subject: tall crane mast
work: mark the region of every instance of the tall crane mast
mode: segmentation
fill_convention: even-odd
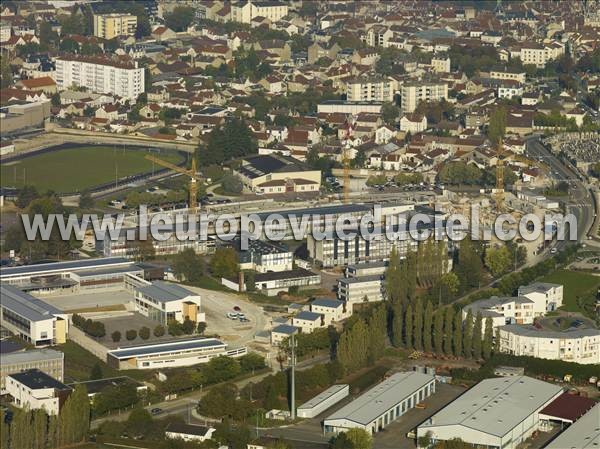
[[[166,161],[160,159],[152,155],[146,155],[145,158],[159,165],[187,176],[190,178],[189,187],[189,209],[194,213],[196,213],[198,208],[197,198],[198,182],[202,180],[197,174],[197,165],[195,155],[192,158],[191,169],[186,169]]]

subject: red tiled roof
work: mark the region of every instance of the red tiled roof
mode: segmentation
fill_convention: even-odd
[[[547,415],[574,422],[582,416],[593,407],[597,403],[593,400],[588,398],[567,393],[563,393],[563,394],[550,403],[550,404],[540,411],[540,414]]]

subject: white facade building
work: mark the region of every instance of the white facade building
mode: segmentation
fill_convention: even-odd
[[[249,24],[256,17],[264,17],[268,19],[272,22],[276,22],[284,17],[288,14],[288,5],[282,2],[276,1],[240,1],[231,4],[231,20],[237,22]]]
[[[600,331],[596,329],[569,329],[565,331],[553,331],[541,330],[531,326],[507,325],[499,327],[500,340],[499,344],[500,352],[521,356],[527,356],[546,359],[560,360],[584,364],[600,364]]]
[[[407,114],[403,116],[400,120],[400,130],[404,132],[409,132],[412,134],[423,132],[427,129],[427,119],[425,115],[418,114],[414,113],[415,114]]]
[[[539,411],[563,393],[562,387],[524,376],[519,377],[486,379],[469,390],[431,417],[417,428],[417,438],[429,435],[433,443],[459,438],[463,441],[477,447],[513,449],[530,436],[540,427]]]
[[[56,59],[56,82],[59,90],[64,90],[74,86],[84,87],[93,92],[117,95],[130,99],[135,99],[145,91],[145,73],[144,68],[138,67],[137,62],[129,64],[93,57],[88,58],[72,56],[63,56]]]
[[[451,61],[449,57],[444,58],[438,57],[434,57],[431,61],[431,66],[433,71],[437,73],[449,73],[451,68]]]
[[[355,78],[346,82],[346,92],[348,101],[366,101],[389,102],[393,101],[397,86],[394,80],[379,76],[368,76],[366,77]]]
[[[424,101],[428,102],[439,101],[443,99],[448,100],[448,85],[443,82],[420,82],[418,83],[408,83],[402,86],[401,91],[401,100],[402,110],[405,112],[414,112],[418,105],[420,103]]]
[[[344,432],[352,428],[359,428],[373,434],[386,428],[390,423],[399,418],[435,392],[436,382],[434,376],[415,372],[404,372],[394,374],[379,384],[369,390],[349,404],[335,412],[324,420],[324,433],[335,433]]]
[[[297,409],[297,416],[301,418],[314,418],[346,397],[350,394],[348,384],[337,384],[330,387],[301,405]]]
[[[300,329],[304,333],[310,333],[319,328],[324,327],[324,318],[322,314],[308,311],[301,311],[296,315],[292,317],[292,325]]]
[[[554,311],[563,305],[563,286],[558,284],[538,282],[536,282],[526,286],[521,286],[518,291],[518,295],[526,297],[532,300],[536,305],[536,309],[543,308],[545,312]]]
[[[322,298],[317,298],[310,303],[310,311],[314,313],[321,314],[323,317],[324,324],[327,325],[340,321],[348,317],[351,313],[351,311],[347,311],[346,304],[342,301],[334,299]]]
[[[205,314],[200,312],[201,300],[200,296],[176,284],[172,284],[161,281],[156,281],[135,289],[135,306],[137,311],[146,316],[165,325],[174,320],[183,324],[186,318],[194,322],[205,322]]]
[[[71,392],[71,388],[67,386],[43,372],[36,369],[8,375],[6,379],[6,391],[13,399],[15,405],[21,408],[30,410],[43,409],[50,415],[57,415],[61,406]]]
[[[338,279],[338,299],[346,302],[351,305],[357,303],[361,303],[365,302],[365,296],[367,302],[375,302],[383,300],[383,289],[384,285],[383,276],[379,275],[371,275],[352,278],[344,278]]]

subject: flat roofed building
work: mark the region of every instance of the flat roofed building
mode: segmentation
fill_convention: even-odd
[[[142,286],[135,288],[135,304],[136,308],[141,314],[161,323],[166,324],[173,320],[182,323],[187,318],[195,322],[205,321],[205,317],[204,313],[200,313],[201,299],[199,295],[181,286],[161,281],[155,281]]]
[[[255,288],[270,296],[272,296],[282,291],[287,292],[290,287],[297,287],[301,289],[317,286],[321,284],[321,275],[302,268],[298,268],[287,271],[260,273],[255,275],[254,280],[255,284]]]
[[[342,278],[338,279],[338,299],[351,305],[353,304],[365,302],[376,302],[384,300],[384,277],[381,275],[371,275],[369,276],[365,276],[349,278]]]
[[[86,389],[89,398],[92,399],[96,395],[111,387],[116,387],[120,386],[131,385],[135,387],[138,394],[142,394],[148,391],[148,386],[129,377],[125,376],[118,377],[107,378],[77,382],[67,385],[74,389],[78,385],[84,385]]]
[[[326,418],[324,422],[324,433],[335,433],[344,432],[352,428],[361,428],[372,434],[382,430],[409,410],[435,392],[435,378],[431,375],[415,372],[405,372],[394,374],[350,403]]]
[[[580,418],[546,446],[545,449],[595,449],[600,446],[600,402],[590,410],[586,414]]]
[[[339,384],[337,385],[333,385],[319,394],[301,405],[297,409],[297,416],[301,418],[314,418],[346,397],[349,396],[349,384]]]
[[[240,269],[250,269],[261,273],[272,272],[289,271],[293,269],[293,253],[285,245],[272,242],[267,242],[260,240],[248,240],[248,247],[245,251],[241,249],[241,240],[237,239],[234,244],[240,258]]]
[[[114,13],[110,14],[93,14],[94,34],[97,37],[108,40],[112,39],[118,36],[130,36],[135,34],[137,27],[137,16],[130,14],[125,14]]]
[[[8,375],[6,379],[6,388],[7,392],[13,399],[16,406],[26,409],[43,409],[49,414],[54,415],[58,414],[60,408],[71,392],[71,388],[41,371],[36,369]]]
[[[488,318],[492,318],[492,325],[494,329],[507,324],[529,324],[533,323],[535,317],[544,314],[535,311],[533,301],[525,297],[501,297],[493,296],[493,297],[480,300],[468,305],[463,308],[462,312],[463,320],[465,320],[470,310],[474,320],[478,313],[481,313],[483,320],[482,326],[485,327],[485,322]]]
[[[488,379],[476,385],[417,427],[417,438],[429,435],[433,442],[449,440],[459,438],[465,442],[473,445],[494,448],[513,449],[537,430],[540,426],[539,411],[563,393],[562,387],[525,376]]]
[[[108,352],[107,361],[110,366],[119,369],[150,369],[186,366],[208,362],[212,357],[225,356],[238,357],[247,353],[246,348],[227,350],[227,345],[218,339],[212,338],[193,338],[169,342],[132,346],[113,350]]]
[[[531,325],[520,326],[511,324],[499,327],[499,348],[500,352],[521,356],[527,356],[548,359],[560,360],[584,364],[600,364],[600,330],[589,328],[570,328],[564,331],[555,331],[539,329]]]
[[[346,277],[351,278],[363,276],[376,275],[384,275],[387,269],[389,263],[386,261],[380,261],[378,262],[373,262],[361,263],[347,266],[345,272]]]
[[[11,332],[35,346],[44,346],[65,343],[68,330],[68,316],[58,309],[10,285],[0,285],[0,296],[2,300],[0,304],[0,324]]]
[[[6,394],[5,385],[6,376],[28,370],[33,369],[37,369],[62,382],[64,378],[64,353],[50,349],[41,349],[3,354],[0,358],[0,395]]]
[[[559,284],[539,282],[535,282],[526,286],[521,286],[518,291],[519,296],[527,297],[536,303],[536,309],[542,309],[546,311],[553,311],[562,306],[563,302],[563,286]]]

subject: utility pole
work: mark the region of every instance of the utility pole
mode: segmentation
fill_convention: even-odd
[[[295,402],[295,367],[296,363],[295,354],[296,343],[295,338],[295,334],[292,334],[290,342],[291,344],[291,357],[290,361],[291,375],[290,383],[291,381],[291,418],[293,421],[296,417]]]

